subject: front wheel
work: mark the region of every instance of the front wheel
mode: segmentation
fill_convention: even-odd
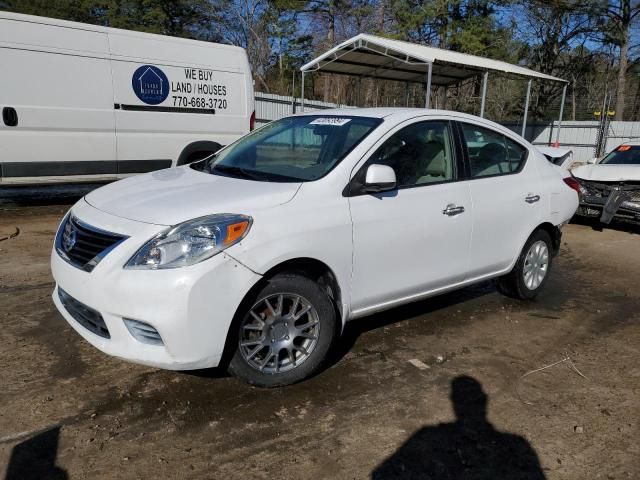
[[[273,387],[293,384],[310,376],[321,368],[336,335],[336,315],[334,306],[327,292],[316,282],[303,276],[292,274],[280,274],[270,279],[265,287],[256,295],[242,315],[237,326],[236,349],[229,365],[229,370],[231,374],[253,385],[264,387]]]
[[[526,243],[512,271],[498,280],[498,287],[501,292],[507,296],[514,298],[526,300],[535,298],[547,282],[552,264],[552,242],[548,233],[543,230],[537,230],[530,237]]]

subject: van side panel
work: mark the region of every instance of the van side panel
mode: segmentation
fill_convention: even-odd
[[[125,164],[132,160],[170,160],[175,164],[181,153],[191,143],[207,141],[225,146],[249,131],[250,112],[247,98],[253,91],[247,91],[248,64],[245,52],[237,48],[199,42],[187,43],[115,33],[109,33],[112,61],[117,143],[117,157],[120,164]]]
[[[0,19],[0,62],[2,74],[0,78],[0,109],[7,107],[15,109],[18,117],[18,126],[10,127],[0,121],[0,162],[2,184],[82,179],[85,175],[97,175],[88,178],[113,179],[116,173],[115,121],[113,107],[113,96],[107,38],[106,34],[102,33],[29,22]]]

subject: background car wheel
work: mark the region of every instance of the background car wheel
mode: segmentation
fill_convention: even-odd
[[[535,298],[547,282],[552,265],[553,251],[552,241],[548,233],[543,230],[536,230],[527,241],[512,271],[498,280],[498,287],[499,291],[509,297],[526,300]]]
[[[320,369],[333,343],[336,333],[336,313],[332,300],[319,284],[308,278],[295,274],[279,274],[269,280],[266,286],[261,289],[241,314],[236,325],[235,351],[229,365],[229,373],[253,385],[264,387],[284,386],[298,382],[308,377]]]

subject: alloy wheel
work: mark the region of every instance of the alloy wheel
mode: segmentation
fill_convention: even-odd
[[[300,365],[309,358],[318,343],[320,324],[319,316],[317,311],[310,302],[300,295],[289,293],[276,293],[261,299],[253,305],[243,320],[240,329],[239,345],[241,354],[248,365],[261,372],[273,374],[286,372],[292,370]]]
[[[549,265],[549,250],[546,242],[539,240],[531,245],[526,255],[523,270],[523,274],[525,286],[530,290],[535,290],[540,286],[547,274]]]

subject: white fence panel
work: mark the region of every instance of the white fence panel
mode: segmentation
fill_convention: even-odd
[[[292,114],[302,112],[300,98],[293,99],[293,97],[259,92],[255,92],[256,120],[257,127],[274,120],[276,120]],[[343,105],[318,101],[304,100],[305,113],[317,110],[335,108],[347,108]]]
[[[560,146],[571,148],[574,153],[574,160],[584,162],[594,157],[599,127],[599,121],[563,121],[559,139]],[[287,96],[257,92],[255,96],[256,104],[256,120],[258,127],[269,122],[301,111],[300,99]],[[608,129],[606,151],[608,152],[622,143],[632,140],[640,140],[640,122],[623,122],[611,121]],[[540,123],[529,123],[526,129],[525,138],[535,145],[550,145],[556,141],[558,121]],[[315,110],[334,108],[352,108],[342,105],[317,101],[305,100],[305,111],[309,112]],[[503,125],[520,135],[522,127],[521,123],[511,122],[504,122]]]
[[[559,139],[560,146],[572,148],[575,160],[585,162],[594,157],[600,125],[600,121],[563,121]],[[628,141],[640,141],[640,122],[631,122],[611,121],[607,133],[607,142],[605,150],[607,152]],[[525,137],[535,145],[550,145],[556,141],[558,122],[548,123],[536,123],[528,125]],[[521,125],[516,123],[502,123],[506,127],[519,134],[521,133]]]

